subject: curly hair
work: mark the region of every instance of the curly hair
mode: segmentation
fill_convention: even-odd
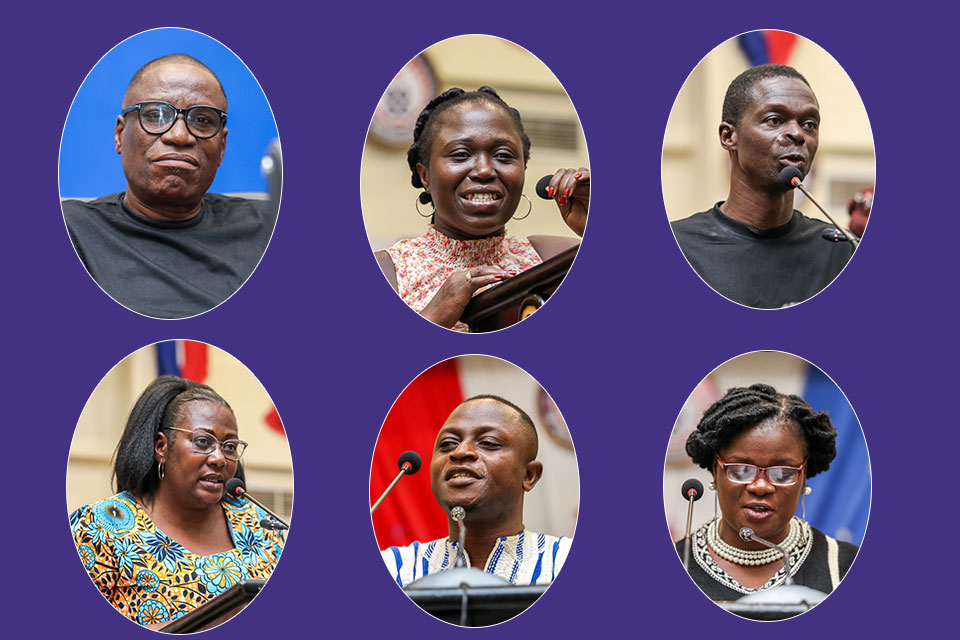
[[[158,432],[164,431],[171,442],[176,436],[169,431],[181,418],[184,405],[189,402],[198,401],[212,402],[223,406],[233,412],[229,404],[209,386],[171,375],[163,375],[151,382],[138,398],[129,416],[115,453],[113,480],[117,491],[129,491],[139,497],[151,496],[157,489],[159,482],[157,471],[158,464],[154,457],[154,447]],[[235,477],[245,480],[242,466],[238,462]]]
[[[483,86],[475,91],[469,92],[459,88],[448,89],[429,102],[419,115],[414,130],[414,141],[407,151],[407,161],[412,174],[411,183],[417,189],[424,188],[417,169],[417,164],[428,164],[437,116],[455,105],[467,102],[484,102],[504,109],[516,127],[522,140],[524,165],[530,160],[530,139],[524,131],[519,111],[509,106],[494,89],[488,86]],[[427,191],[419,194],[419,199],[422,204],[430,203],[433,199]]]
[[[792,78],[803,82],[812,91],[809,82],[795,68],[785,65],[767,64],[750,68],[738,75],[728,86],[725,96],[722,109],[722,121],[739,127],[744,112],[753,101],[752,90],[759,81],[780,77]]]
[[[827,412],[815,412],[809,404],[799,396],[778,393],[773,387],[765,384],[755,384],[749,387],[730,388],[723,397],[706,410],[696,429],[687,439],[686,451],[694,463],[705,469],[711,469],[718,451],[740,433],[770,419],[796,426],[803,442],[807,460],[806,473],[808,478],[828,469],[836,454],[836,431]]]

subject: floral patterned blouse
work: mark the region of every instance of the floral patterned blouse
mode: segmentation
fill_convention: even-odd
[[[111,604],[125,616],[143,625],[174,620],[223,592],[242,579],[268,579],[281,555],[284,539],[280,533],[263,529],[258,522],[268,515],[251,503],[227,497],[221,503],[229,525],[235,548],[229,551],[203,556],[191,552],[161,531],[129,492],[123,492],[106,500],[82,507],[70,515],[71,528],[80,557],[92,580]]]
[[[433,225],[429,225],[427,233],[420,237],[402,240],[386,250],[396,269],[398,293],[409,306],[419,313],[432,299],[451,273],[483,265],[497,266],[505,270],[524,271],[543,262],[527,238],[502,235],[472,240],[458,240],[450,238],[437,231]],[[452,328],[459,331],[468,331],[467,324],[459,322]]]

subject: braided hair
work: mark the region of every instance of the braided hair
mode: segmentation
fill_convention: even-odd
[[[728,86],[725,96],[722,109],[722,121],[739,127],[744,112],[753,100],[751,93],[754,86],[760,81],[779,77],[792,78],[803,82],[812,91],[809,82],[795,68],[785,65],[767,64],[750,68],[738,75]]]
[[[468,92],[458,88],[448,89],[429,102],[419,115],[414,130],[414,141],[407,151],[407,161],[412,173],[411,184],[418,189],[422,189],[423,185],[416,164],[428,165],[437,116],[453,106],[466,102],[483,102],[503,108],[510,117],[522,139],[524,166],[530,160],[530,139],[524,131],[519,111],[509,106],[494,89],[488,86],[483,86],[475,91]],[[432,202],[432,196],[425,191],[419,195],[419,200],[423,205]]]
[[[799,396],[778,393],[773,387],[765,384],[755,384],[749,387],[730,388],[723,397],[706,410],[696,429],[687,439],[686,451],[694,463],[705,469],[711,469],[718,451],[738,434],[767,420],[773,420],[796,428],[803,442],[807,460],[806,471],[808,478],[828,469],[836,454],[835,442],[837,433],[826,411],[815,412],[809,404]]]
[[[154,457],[154,447],[158,433],[166,430],[166,436],[171,443],[176,435],[168,431],[181,419],[184,405],[193,401],[213,402],[233,411],[229,404],[209,386],[171,375],[160,376],[150,383],[137,400],[127,420],[124,431],[116,449],[113,478],[117,491],[129,491],[140,498],[152,495],[160,484],[157,474],[158,464]],[[243,467],[238,463],[235,476],[244,481]]]

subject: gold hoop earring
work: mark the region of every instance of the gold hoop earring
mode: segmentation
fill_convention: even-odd
[[[165,467],[163,462],[159,462],[157,469],[157,472],[159,480],[163,480],[165,476]]]
[[[429,214],[425,214],[420,210],[420,206],[421,202],[420,197],[429,192],[425,192],[418,195],[415,201],[415,207],[419,215],[424,218],[429,218],[433,216],[435,212],[435,206],[431,200],[430,202],[433,208]]]
[[[513,217],[513,220],[517,220],[517,221],[525,219],[529,216],[532,210],[532,202],[526,194],[521,194],[521,198],[525,198],[528,204],[528,209],[526,213],[521,217]]]

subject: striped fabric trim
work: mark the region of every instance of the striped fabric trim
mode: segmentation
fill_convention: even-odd
[[[393,553],[395,561],[395,580],[398,585],[402,587],[403,586],[400,575],[400,571],[402,566],[402,560],[399,548],[397,547],[391,547],[390,549]]]
[[[837,542],[834,538],[825,535],[827,546],[827,561],[831,584],[831,591],[835,590],[840,581],[839,568],[839,546]]]

